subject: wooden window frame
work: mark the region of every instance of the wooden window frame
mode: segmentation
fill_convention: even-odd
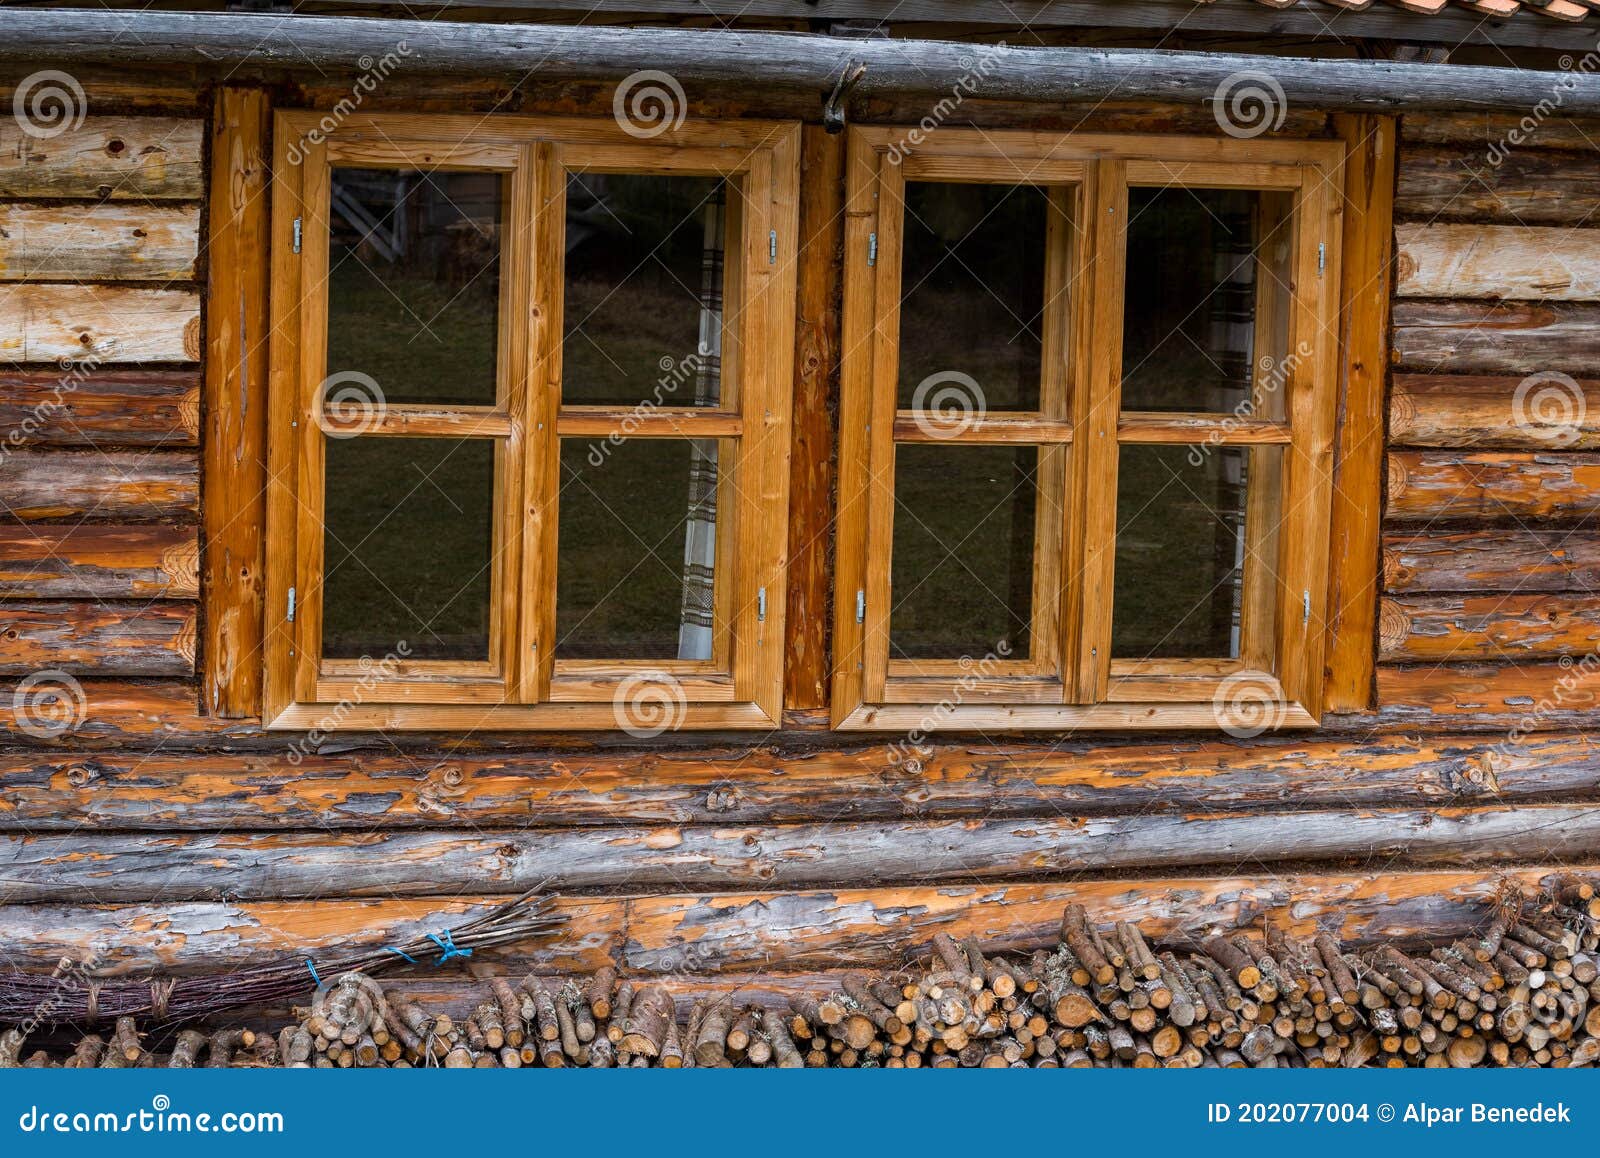
[[[610,730],[626,726],[617,696],[655,697],[668,727],[687,729],[772,728],[781,721],[790,412],[798,189],[799,126],[775,122],[690,122],[645,140],[609,119],[371,115],[352,116],[330,130],[317,112],[284,110],[275,114],[268,457],[264,718],[269,728],[333,730]],[[387,405],[372,435],[492,437],[496,440],[495,556],[489,662],[391,660],[379,678],[356,661],[324,660],[321,653],[321,524],[323,434],[334,426],[322,413],[317,388],[326,377],[328,174],[335,165],[500,172],[506,176],[506,220],[534,226],[503,231],[497,401],[494,406]],[[580,170],[726,177],[743,221],[738,262],[729,250],[729,327],[737,368],[724,361],[727,396],[714,410],[560,405],[566,176]],[[584,661],[554,659],[556,503],[537,499],[559,492],[559,437],[616,434],[626,419],[627,438],[718,439],[729,505],[719,518],[716,638],[712,661]]]
[[[910,147],[903,127],[852,128],[847,159],[832,723],[840,730],[887,731],[1184,728],[1260,732],[1263,718],[1276,727],[1313,727],[1321,714],[1329,577],[1331,478],[1338,371],[1343,142],[938,129]],[[1031,664],[963,661],[910,663],[888,659],[895,445],[917,440],[916,424],[896,409],[903,189],[906,179],[1045,185],[1072,223],[1046,257],[1046,301],[1070,283],[1067,300],[1046,309],[1040,411],[982,418],[951,444],[1003,442],[1041,447],[1039,523],[1053,525],[1035,541],[1035,615],[1048,639]],[[1312,356],[1293,359],[1284,384],[1285,419],[1279,422],[1214,415],[1120,412],[1125,257],[1121,236],[1130,187],[1165,186],[1285,190],[1294,196],[1289,350],[1308,342]],[[1241,661],[1108,661],[1117,504],[1104,499],[1123,445],[1204,443],[1220,446],[1283,445],[1282,518],[1278,524],[1279,584],[1268,594],[1247,582],[1246,600],[1271,598],[1276,605],[1271,639],[1246,640]],[[1061,548],[1054,559],[1043,558],[1057,534]],[[1267,665],[1259,682],[1251,662]]]

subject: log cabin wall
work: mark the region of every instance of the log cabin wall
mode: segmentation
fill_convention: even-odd
[[[0,662],[11,689],[44,670],[75,682],[76,726],[60,735],[0,720],[0,932],[10,961],[49,969],[64,954],[115,972],[210,970],[425,927],[548,879],[572,924],[559,944],[480,955],[480,972],[591,970],[607,962],[686,987],[743,985],[769,993],[811,984],[815,972],[892,965],[938,930],[1018,948],[1052,944],[1064,901],[1160,932],[1272,920],[1304,930],[1322,923],[1350,940],[1463,931],[1507,876],[1535,881],[1556,865],[1600,862],[1600,775],[1585,703],[1565,702],[1512,744],[1505,734],[1591,646],[1600,563],[1584,521],[1600,503],[1591,425],[1558,447],[1511,420],[1519,382],[1535,369],[1583,376],[1595,362],[1595,271],[1584,263],[1597,157],[1581,128],[1558,126],[1495,166],[1483,123],[1434,118],[1405,124],[1400,157],[1387,507],[1371,709],[1329,716],[1318,733],[1263,736],[946,737],[896,761],[889,737],[837,736],[820,724],[827,660],[815,629],[791,648],[790,727],[766,737],[683,735],[645,744],[614,736],[345,738],[301,759],[282,736],[205,708],[205,608],[199,600],[202,436],[218,416],[200,414],[203,301],[209,114],[124,84],[74,131],[25,141],[0,124],[0,427],[17,437],[0,465]],[[802,272],[796,426],[804,528],[827,525],[835,381],[837,140],[808,125],[805,157],[811,255]],[[1105,109],[1089,120],[1057,111],[1032,115],[1040,127],[1215,131],[1193,110]],[[791,607],[800,621],[827,622],[827,536],[795,565]],[[463,93],[391,93],[397,107],[540,107],[528,96],[463,86]],[[576,87],[544,97],[563,112],[608,112],[610,96]],[[1295,109],[1284,132],[1331,135],[1329,118]],[[418,983],[447,1004],[469,989],[431,972]],[[1018,109],[973,106],[975,123],[1017,124]],[[339,92],[279,91],[283,103],[320,104]],[[916,110],[879,106],[874,120],[917,120]]]

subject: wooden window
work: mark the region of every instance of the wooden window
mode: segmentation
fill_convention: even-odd
[[[854,129],[848,163],[833,720],[839,728],[904,730],[1111,727],[1222,727],[1238,734],[1314,722],[1321,705],[1337,348],[1341,143],[936,131],[910,146],[901,129]]]
[[[606,120],[358,116],[330,129],[316,113],[281,112],[275,126],[267,579],[266,719],[283,728],[625,728],[644,735],[674,727],[772,727],[780,718],[798,128],[778,124],[688,125],[645,140]]]

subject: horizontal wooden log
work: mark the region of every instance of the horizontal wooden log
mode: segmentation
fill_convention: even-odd
[[[1407,139],[1399,154],[1395,208],[1397,219],[1415,218],[1429,222],[1460,221],[1482,224],[1571,225],[1591,224],[1595,188],[1600,185],[1600,151],[1585,143],[1584,154],[1534,148],[1516,148],[1490,158],[1481,147],[1413,144],[1410,125],[1403,129]]]
[[[124,200],[198,200],[204,195],[202,163],[205,121],[195,118],[86,116],[78,127],[50,137],[25,134],[14,118],[8,116],[0,127],[0,198],[86,198]],[[15,95],[5,103],[12,110]]]
[[[1563,115],[1547,115],[1532,125],[1525,109],[1512,112],[1432,111],[1405,118],[1402,127],[1402,146],[1425,144],[1465,146],[1476,152],[1485,165],[1505,164],[1504,155],[1515,151],[1545,149],[1587,153],[1597,153],[1597,126],[1592,122]]]
[[[86,678],[80,681],[80,708],[71,727],[56,735],[42,735],[23,726],[29,721],[18,718],[15,700],[0,699],[0,743],[91,748],[98,746],[146,743],[157,746],[174,742],[215,744],[241,737],[262,736],[259,726],[248,722],[220,720],[200,713],[198,686],[191,680],[151,679],[135,680]]]
[[[1400,297],[1486,299],[1540,301],[1591,301],[1600,296],[1600,229],[1437,223],[1401,223],[1396,226],[1396,294]]]
[[[484,951],[482,962],[508,961],[523,971],[589,972],[614,961],[633,971],[664,974],[895,968],[939,931],[955,937],[978,936],[1001,952],[1056,946],[1063,906],[1081,902],[1098,922],[1131,921],[1152,939],[1210,929],[1247,928],[1264,921],[1303,934],[1326,928],[1349,942],[1459,935],[1482,926],[1486,908],[1510,881],[1533,885],[1551,876],[1551,867],[1504,866],[1485,870],[1122,879],[1065,883],[716,894],[677,893],[635,898],[562,897],[556,906],[568,919],[560,935],[547,942]],[[318,958],[360,942],[387,943],[456,925],[496,897],[273,902],[196,902],[119,905],[12,905],[0,907],[0,933],[15,964],[50,970],[64,957],[83,961],[89,953],[110,973],[215,971],[294,956]],[[1594,876],[1600,866],[1578,865],[1571,870]]]
[[[0,282],[27,280],[146,281],[188,280],[194,278],[198,244],[199,206],[134,205],[109,202],[93,206],[69,205],[0,204]]]
[[[1583,527],[1547,528],[1510,527],[1456,532],[1426,531],[1415,534],[1392,532],[1384,536],[1383,563],[1385,590],[1402,593],[1475,592],[1600,592],[1600,541]]]
[[[1451,520],[1494,522],[1498,521],[1587,518],[1600,511],[1600,453],[1429,451],[1395,451],[1389,455],[1386,518],[1392,522]]]
[[[1553,734],[1531,737],[1507,760],[1492,737],[1450,734],[1342,740],[1284,737],[1242,742],[1220,737],[1138,743],[980,746],[941,744],[921,752],[915,766],[891,762],[886,743],[847,749],[768,746],[659,751],[473,755],[377,750],[325,755],[137,752],[0,754],[0,832],[146,830],[157,831],[471,829],[525,825],[770,824],[826,820],[971,819],[1154,812],[1204,808],[1231,810],[1563,799],[1600,793],[1600,749],[1583,735]]]
[[[59,669],[75,675],[112,676],[180,676],[194,673],[197,623],[197,604],[162,600],[135,603],[0,601],[0,675],[24,675],[44,669]]]
[[[1389,441],[1392,446],[1451,448],[1600,449],[1600,380],[1546,374],[1521,378],[1484,375],[1434,375],[1406,373],[1393,375],[1389,415]]]
[[[134,288],[102,285],[20,284],[0,291],[0,362],[52,362],[76,359],[90,365],[143,362],[194,362],[200,355],[199,295],[189,290]]]
[[[825,94],[852,58],[867,66],[858,86],[863,95],[894,92],[940,99],[973,84],[973,45],[945,41],[857,38],[686,28],[582,28],[547,25],[320,17],[314,25],[285,16],[171,12],[53,11],[0,10],[0,60],[49,59],[59,67],[109,63],[144,65],[205,63],[232,76],[289,69],[321,74],[350,72],[358,57],[394,55],[406,74],[524,76],[536,70],[543,79],[622,78],[644,69],[664,70],[681,82],[755,84]],[[1550,79],[1532,70],[1459,65],[1446,69],[1422,63],[1217,54],[1028,47],[996,50],[997,60],[982,75],[982,89],[996,99],[1083,103],[1147,97],[1178,102],[1209,102],[1242,71],[1254,69],[1272,76],[1281,101],[1329,110],[1385,112],[1457,108],[1526,110],[1550,98]],[[1562,76],[1562,110],[1573,115],[1600,114],[1600,79],[1575,70]]]
[[[1337,809],[1298,812],[1176,813],[1109,817],[745,826],[690,826],[471,832],[144,834],[67,834],[0,837],[0,894],[13,904],[61,902],[89,896],[101,902],[188,901],[238,896],[259,900],[458,895],[462,889],[511,894],[544,885],[554,891],[816,887],[852,884],[954,884],[1076,874],[1316,861],[1370,864],[1376,859],[1439,866],[1492,862],[1595,858],[1600,852],[1600,809],[1587,804],[1415,809]]]
[[[1379,659],[1395,662],[1422,662],[1522,660],[1580,655],[1595,651],[1600,642],[1600,595],[1491,593],[1472,595],[1394,596],[1383,599],[1379,619]]]
[[[197,528],[179,526],[43,525],[17,526],[0,523],[0,597],[33,598],[195,598],[199,593],[198,570],[199,547]]]
[[[1393,357],[1399,369],[1456,373],[1498,373],[1524,375],[1556,371],[1578,376],[1593,374],[1600,361],[1600,306],[1581,304],[1496,303],[1400,299],[1394,304],[1392,341]]]
[[[1521,734],[1541,730],[1594,727],[1600,716],[1600,674],[1587,664],[1552,662],[1505,665],[1471,664],[1438,664],[1426,666],[1379,665],[1377,672],[1377,698],[1380,715],[1386,723],[1473,729]]]
[[[74,518],[131,522],[192,520],[199,511],[199,461],[194,451],[157,451],[135,450],[83,451],[22,450],[0,455],[0,512],[20,521]]]
[[[30,446],[193,446],[199,441],[199,374],[188,370],[167,371],[60,368],[49,370],[22,370],[0,367],[0,447],[8,451]]]

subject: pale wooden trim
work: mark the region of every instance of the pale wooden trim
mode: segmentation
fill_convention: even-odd
[[[1286,445],[1292,441],[1292,431],[1287,423],[1268,419],[1246,418],[1222,414],[1162,412],[1124,412],[1117,419],[1118,440],[1123,444],[1212,445]]]
[[[343,422],[327,413],[321,396],[312,396],[312,420],[323,433],[336,436],[435,437],[489,437],[504,438],[512,433],[513,423],[510,414],[492,407],[448,408],[429,405],[388,403],[378,414],[363,414]]]
[[[1074,432],[1070,421],[1060,418],[1050,418],[1035,414],[990,413],[974,418],[955,437],[921,421],[914,410],[897,410],[893,425],[893,438],[896,443],[931,444],[984,444],[1059,445],[1072,442]]]
[[[560,437],[716,439],[741,437],[745,424],[742,415],[711,410],[569,406],[560,409],[556,422],[556,432]]]
[[[276,731],[293,730],[415,732],[498,731],[616,731],[624,725],[611,701],[600,703],[486,704],[360,704],[351,706],[334,722],[330,722],[331,703],[291,703],[267,722],[266,727]],[[670,715],[673,722],[666,730],[767,730],[780,726],[781,721],[770,716],[756,703],[736,702],[724,704],[689,703]]]
[[[1304,706],[1291,702],[1265,705],[1266,710],[1216,710],[1210,702],[1200,703],[1101,703],[1090,705],[1031,704],[960,704],[931,713],[931,704],[898,705],[863,704],[845,716],[837,726],[842,731],[973,731],[977,732],[1095,730],[1213,730],[1225,728],[1246,732],[1259,727],[1262,717],[1272,719],[1277,729],[1316,727],[1318,720]]]

